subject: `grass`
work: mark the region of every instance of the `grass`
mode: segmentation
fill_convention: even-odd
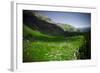
[[[36,30],[33,30],[28,27],[24,25],[23,32],[24,30],[24,37],[28,37],[28,39],[23,39],[23,62],[33,62],[48,61],[60,61],[69,60],[73,60],[77,59],[77,56],[79,48],[84,45],[85,41],[84,36],[80,35],[72,37],[54,36],[49,36],[40,32]]]

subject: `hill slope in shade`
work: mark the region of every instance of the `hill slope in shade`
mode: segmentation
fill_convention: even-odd
[[[41,33],[44,33],[50,35],[62,35],[64,32],[64,30],[56,25],[52,23],[50,23],[45,20],[43,20],[35,15],[33,11],[26,11],[28,10],[25,11],[24,9],[23,14],[23,23],[29,27],[36,30],[41,31]]]

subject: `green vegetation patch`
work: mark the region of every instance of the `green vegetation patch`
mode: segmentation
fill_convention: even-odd
[[[23,42],[23,62],[32,62],[47,61],[58,61],[62,60],[60,61],[69,60],[73,60],[77,59],[77,54],[79,49],[83,44],[84,46],[85,41],[84,43],[84,36],[79,35],[81,36],[67,37],[58,36],[60,37],[55,36],[57,37],[53,36],[49,36],[41,33],[41,32],[34,30],[31,29],[26,26],[24,26],[24,37],[30,36],[32,37],[28,37],[31,39],[24,39]]]

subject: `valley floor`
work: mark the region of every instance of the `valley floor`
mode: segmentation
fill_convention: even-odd
[[[70,60],[74,60],[78,59],[79,55],[80,55],[79,51],[82,46],[85,46],[86,41],[85,40],[84,36],[82,35],[73,36],[69,37],[57,37],[45,35],[37,31],[34,31],[25,26],[24,29],[25,33],[24,34],[25,36],[29,36],[29,34],[32,36],[27,38],[29,39],[23,39],[23,62],[34,62],[49,61],[59,61]]]

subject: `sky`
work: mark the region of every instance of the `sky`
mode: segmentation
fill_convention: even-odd
[[[51,19],[53,19],[51,20],[57,23],[60,23],[67,24],[71,25],[77,28],[86,28],[91,26],[91,14],[90,13],[86,13],[72,12],[60,12],[56,11],[58,12],[54,11],[38,11],[39,14],[42,15],[49,17]]]

